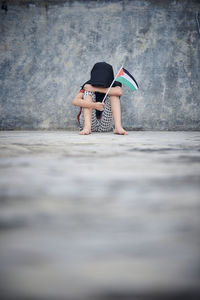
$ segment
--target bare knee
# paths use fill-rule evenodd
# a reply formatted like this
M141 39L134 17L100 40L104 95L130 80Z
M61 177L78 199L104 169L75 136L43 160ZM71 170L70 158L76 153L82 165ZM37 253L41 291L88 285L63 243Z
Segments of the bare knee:
M84 97L84 101L85 100L89 102L93 102L92 96L91 95L87 95Z

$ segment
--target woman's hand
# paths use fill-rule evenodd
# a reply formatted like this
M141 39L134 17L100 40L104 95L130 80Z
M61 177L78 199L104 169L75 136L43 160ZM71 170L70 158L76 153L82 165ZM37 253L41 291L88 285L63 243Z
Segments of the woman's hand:
M90 92L95 92L96 90L93 86L89 84L85 84L84 86L84 90Z
M104 103L102 102L95 102L95 109L101 111L105 110L104 109Z

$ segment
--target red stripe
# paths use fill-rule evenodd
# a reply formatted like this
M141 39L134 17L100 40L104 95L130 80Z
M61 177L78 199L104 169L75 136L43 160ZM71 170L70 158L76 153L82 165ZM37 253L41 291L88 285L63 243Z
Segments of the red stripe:
M82 109L81 107L78 115L77 114L77 119L80 124L80 117L82 110Z
M125 75L124 74L123 68L122 68L117 76L117 77Z

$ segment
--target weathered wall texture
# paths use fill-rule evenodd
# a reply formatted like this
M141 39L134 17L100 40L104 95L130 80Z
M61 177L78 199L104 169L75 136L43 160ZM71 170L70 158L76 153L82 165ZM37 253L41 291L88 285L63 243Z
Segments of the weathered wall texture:
M122 99L122 112L123 124L127 129L184 130L200 130L200 30L198 26L200 22L200 1L169 1L142 0L124 1L8 1L8 10L0 9L0 92L1 96L0 109L0 129L54 129L59 128L73 129L78 128L76 117L79 109L71 104L73 96L77 93L81 84L89 78L90 69L96 61L106 61L112 64L115 71L123 64L133 75L138 81L140 88L137 92L131 92L127 87L123 87L124 93Z

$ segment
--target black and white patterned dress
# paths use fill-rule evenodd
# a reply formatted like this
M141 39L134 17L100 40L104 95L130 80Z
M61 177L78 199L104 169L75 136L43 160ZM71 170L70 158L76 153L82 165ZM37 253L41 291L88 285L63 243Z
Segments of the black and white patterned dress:
M113 118L111 108L110 100L110 96L108 95L105 100L105 102L104 109L101 115L101 118L97 118L95 109L92 109L92 120L91 131L94 132L107 132L113 130ZM93 103L94 102L96 102L96 96L94 92L92 92L84 91L84 95L83 97L84 99L87 95L91 95ZM81 114L80 117L80 130L82 130L84 126L84 116L83 109Z

